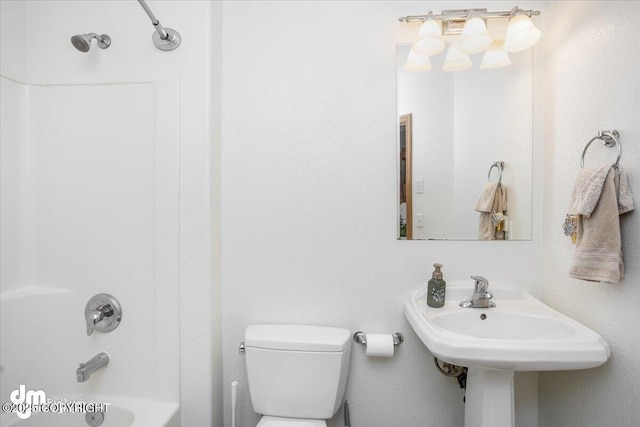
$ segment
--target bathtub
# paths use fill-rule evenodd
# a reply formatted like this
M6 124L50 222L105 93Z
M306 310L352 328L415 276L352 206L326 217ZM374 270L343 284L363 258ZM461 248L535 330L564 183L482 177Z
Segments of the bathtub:
M107 410L104 414L104 420L100 427L180 427L179 405L175 403L158 402L150 399L113 396L91 396L83 398L88 402L99 403L108 403ZM15 413L3 413L0 424L4 427L86 427L85 414L79 413L37 413L33 412L30 417L24 420L19 419Z

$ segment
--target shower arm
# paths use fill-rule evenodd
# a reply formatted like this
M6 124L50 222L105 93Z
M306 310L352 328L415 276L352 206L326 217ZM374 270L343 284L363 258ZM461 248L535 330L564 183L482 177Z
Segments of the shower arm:
M148 15L158 34L162 40L166 40L170 37L148 6L144 0L138 0L138 1L146 13Z
M144 0L137 0L149 17L156 31L152 35L152 39L155 46L159 49L165 51L171 51L177 48L181 43L182 38L179 32L170 28L162 26L159 21L154 15Z

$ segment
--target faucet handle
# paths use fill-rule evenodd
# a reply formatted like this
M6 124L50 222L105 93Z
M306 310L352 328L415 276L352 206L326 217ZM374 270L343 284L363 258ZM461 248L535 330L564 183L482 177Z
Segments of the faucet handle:
M91 335L95 329L95 325L99 322L103 320L105 317L110 315L103 305L95 308L95 310L85 311L85 318L87 325L87 336ZM109 305L106 306L110 309ZM110 313L112 314L113 309Z
M91 336L93 332L94 331L95 325L94 321L90 318L86 318L87 327L86 334L87 336Z
M481 276L471 276L471 277L475 282L475 291L478 292L485 292L489 285L489 283L487 279Z

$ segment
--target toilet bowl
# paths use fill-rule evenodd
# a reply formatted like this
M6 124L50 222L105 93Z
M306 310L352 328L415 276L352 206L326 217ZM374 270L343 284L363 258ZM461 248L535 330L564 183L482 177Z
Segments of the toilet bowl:
M349 330L339 328L303 325L250 325L245 332L245 350L247 377L252 404L255 412L264 415L256 427L326 427L326 421L334 416L342 404L348 374L351 345L351 334Z

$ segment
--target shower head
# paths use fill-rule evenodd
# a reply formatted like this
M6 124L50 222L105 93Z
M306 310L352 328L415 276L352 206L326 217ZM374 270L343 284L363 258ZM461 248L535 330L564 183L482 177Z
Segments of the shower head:
M71 41L74 47L78 50L82 52L88 52L91 47L91 40L95 38L97 41L98 46L102 49L105 49L109 47L111 43L111 40L109 36L105 34L101 35L97 35L96 33L85 34L75 35L71 37Z
M81 34L83 35L74 35L71 39L71 41L74 47L78 50L82 52L87 52L90 50L91 44L91 40L87 35Z

